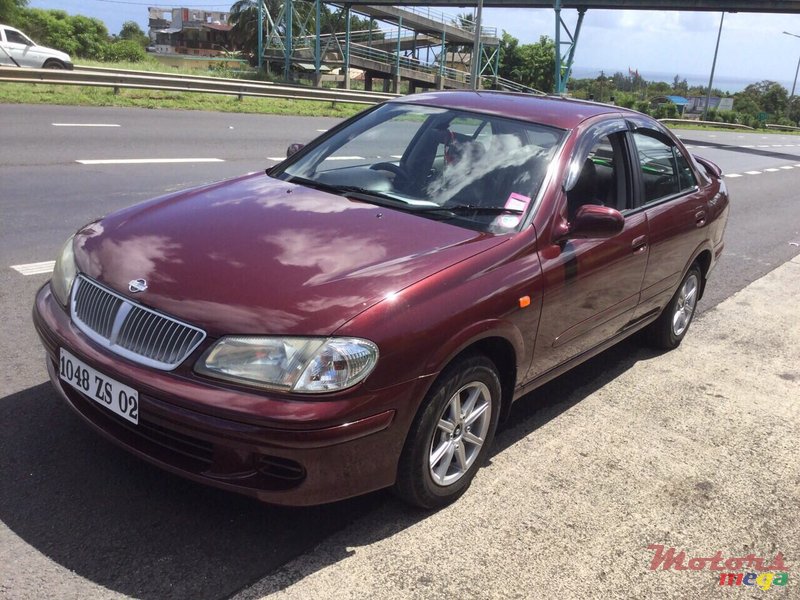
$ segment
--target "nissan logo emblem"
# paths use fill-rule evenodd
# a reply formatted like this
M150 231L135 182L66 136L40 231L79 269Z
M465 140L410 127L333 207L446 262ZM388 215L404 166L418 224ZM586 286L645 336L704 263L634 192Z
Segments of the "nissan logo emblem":
M145 291L148 287L145 279L136 279L130 281L128 285L129 291L133 293L137 293Z

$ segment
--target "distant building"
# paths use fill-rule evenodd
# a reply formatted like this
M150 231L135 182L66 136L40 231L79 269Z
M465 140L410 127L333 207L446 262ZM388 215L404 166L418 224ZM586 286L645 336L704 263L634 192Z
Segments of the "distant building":
M733 110L734 98L729 98L711 97L709 100L709 109L720 111L729 111ZM706 105L706 99L705 95L700 97L692 97L688 99L689 103L686 108L686 113L696 114L704 112Z
M148 7L149 15L149 36L155 52L163 54L179 54L212 57L233 50L230 34L231 27L228 23L229 11L208 11L182 7L176 8Z
M654 108L666 104L672 104L676 106L678 116L679 115L683 115L684 110L690 101L682 96L670 95L665 96L660 96L656 97L651 100L651 107Z

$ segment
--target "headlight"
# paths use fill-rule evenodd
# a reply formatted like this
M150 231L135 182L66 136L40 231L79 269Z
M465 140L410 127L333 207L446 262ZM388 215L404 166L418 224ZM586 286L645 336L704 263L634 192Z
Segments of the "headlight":
M72 285L77 273L73 250L73 235L67 240L55 262L54 269L50 283L53 294L56 298L63 306L67 306L69 302L69 297Z
M279 391L302 393L320 393L338 391L351 387L366 378L373 369L378 359L378 347L370 341L356 338L314 338L229 336L221 339L204 354L195 366L195 372L212 377Z

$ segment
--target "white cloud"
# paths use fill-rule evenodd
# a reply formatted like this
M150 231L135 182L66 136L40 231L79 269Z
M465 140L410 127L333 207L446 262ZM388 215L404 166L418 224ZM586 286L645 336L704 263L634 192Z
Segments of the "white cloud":
M705 76L710 72L720 17L719 12L607 10L587 10L576 54L575 69L603 69L609 72L631 68L657 73ZM784 30L800 34L800 14L726 13L717 67L717 81L727 78L741 78L751 81L773 79L790 86L800 52L800 40L781 34ZM484 24L504 29L524 43L534 43L541 35L554 36L555 27L554 12L548 9L486 9ZM564 10L561 15L572 29L577 19L577 10Z

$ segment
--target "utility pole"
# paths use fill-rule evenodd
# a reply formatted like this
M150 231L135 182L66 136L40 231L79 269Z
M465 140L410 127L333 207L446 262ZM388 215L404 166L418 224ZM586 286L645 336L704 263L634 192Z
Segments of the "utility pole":
M258 11L258 20L259 24L258 29L258 68L260 74L263 68L263 34L264 12L264 0L259 0Z
M710 99L718 53L725 13L723 12L721 15L720 23L714 56L707 93L705 106L702 118L702 120L706 121L709 108Z
M798 73L800 73L800 59L798 59L798 62L795 75L791 93L790 100L794 97L795 94L797 81L798 77ZM795 37L800 38L800 35L795 34L785 31L782 33Z

